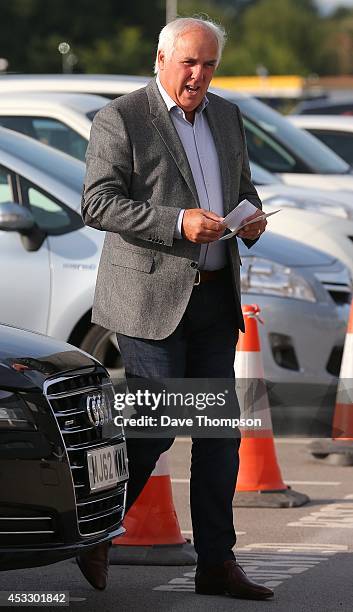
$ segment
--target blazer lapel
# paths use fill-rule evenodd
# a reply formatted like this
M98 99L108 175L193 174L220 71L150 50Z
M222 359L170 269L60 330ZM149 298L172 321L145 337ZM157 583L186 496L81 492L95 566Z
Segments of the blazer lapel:
M200 207L199 199L190 166L183 147L165 104L159 93L158 88L155 81L153 79L146 88L146 92L149 100L152 122L170 153L193 195L196 202L197 207Z
M212 101L210 101L205 110L211 132L213 136L218 156L222 181L224 209L224 216L234 207L234 203L231 202L229 165L228 165L225 151L228 138L227 132L223 128L219 117L216 116L212 108Z

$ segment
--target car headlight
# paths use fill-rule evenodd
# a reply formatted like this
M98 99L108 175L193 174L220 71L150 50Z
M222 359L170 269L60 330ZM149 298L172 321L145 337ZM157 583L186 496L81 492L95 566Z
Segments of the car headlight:
M289 267L284 266L263 258L248 256L242 257L243 264L241 267L241 289L243 293L255 293L263 295L272 295L280 297L291 298L315 302L317 301L313 290L307 281Z
M26 430L34 430L35 426L29 412L26 408L26 405L22 398L11 392L0 390L0 431L17 429Z
M264 199L264 204L277 207L299 208L342 218L346 219L353 220L353 209L341 203L337 204L333 202L332 203L323 201L320 199L293 197L273 196L265 200Z

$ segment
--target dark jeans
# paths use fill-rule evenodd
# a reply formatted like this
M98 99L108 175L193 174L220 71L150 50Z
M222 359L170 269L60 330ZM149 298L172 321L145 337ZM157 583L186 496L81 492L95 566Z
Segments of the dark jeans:
M234 380L234 360L238 329L231 278L213 280L194 287L188 306L181 321L174 332L165 339L156 341L134 338L118 334L118 341L128 380L135 377L194 378L225 378ZM240 438L193 438L191 462L190 498L195 550L198 554L198 564L204 566L211 565L234 558L232 549L236 541L236 537L233 523L232 502L239 465L238 454ZM129 438L127 442L130 476L127 497L127 508L131 506L141 491L154 468L160 454L169 449L173 442L173 438Z

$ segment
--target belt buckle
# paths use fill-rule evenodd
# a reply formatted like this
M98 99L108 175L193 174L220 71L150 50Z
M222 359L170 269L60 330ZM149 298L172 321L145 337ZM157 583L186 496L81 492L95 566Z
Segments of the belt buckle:
M198 269L197 268L196 275L194 282L194 286L196 286L200 285L201 281L201 279L200 270Z

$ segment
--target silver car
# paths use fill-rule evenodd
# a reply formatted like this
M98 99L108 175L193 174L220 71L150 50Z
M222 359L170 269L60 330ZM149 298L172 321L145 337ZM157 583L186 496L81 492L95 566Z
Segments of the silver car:
M121 364L114 334L90 322L97 270L104 233L84 226L79 213L84 170L84 164L66 155L10 130L0 129L0 254L2 265L0 280L0 321L43 332L81 347L95 356L110 368L120 368ZM333 401L322 397L328 389L334 390L337 380L351 297L351 278L347 268L331 256L269 232L250 251L240 242L243 303L259 303L264 323L260 328L266 378L270 383L275 420L288 423L288 412L282 407L291 404L311 419L323 402L328 409ZM313 391L310 401L307 390ZM294 422L298 413L293 410Z
M270 171L280 175L286 183L335 191L339 189L353 190L353 176L350 166L316 138L292 125L287 119L258 100L238 92L222 89L213 89L214 92L237 104L240 108L243 116L250 158ZM19 92L26 93L22 100L25 107L27 94L36 92L87 93L113 98L135 90L146 85L150 79L145 77L118 75L3 75L0 80L0 94L11 93L20 99Z

